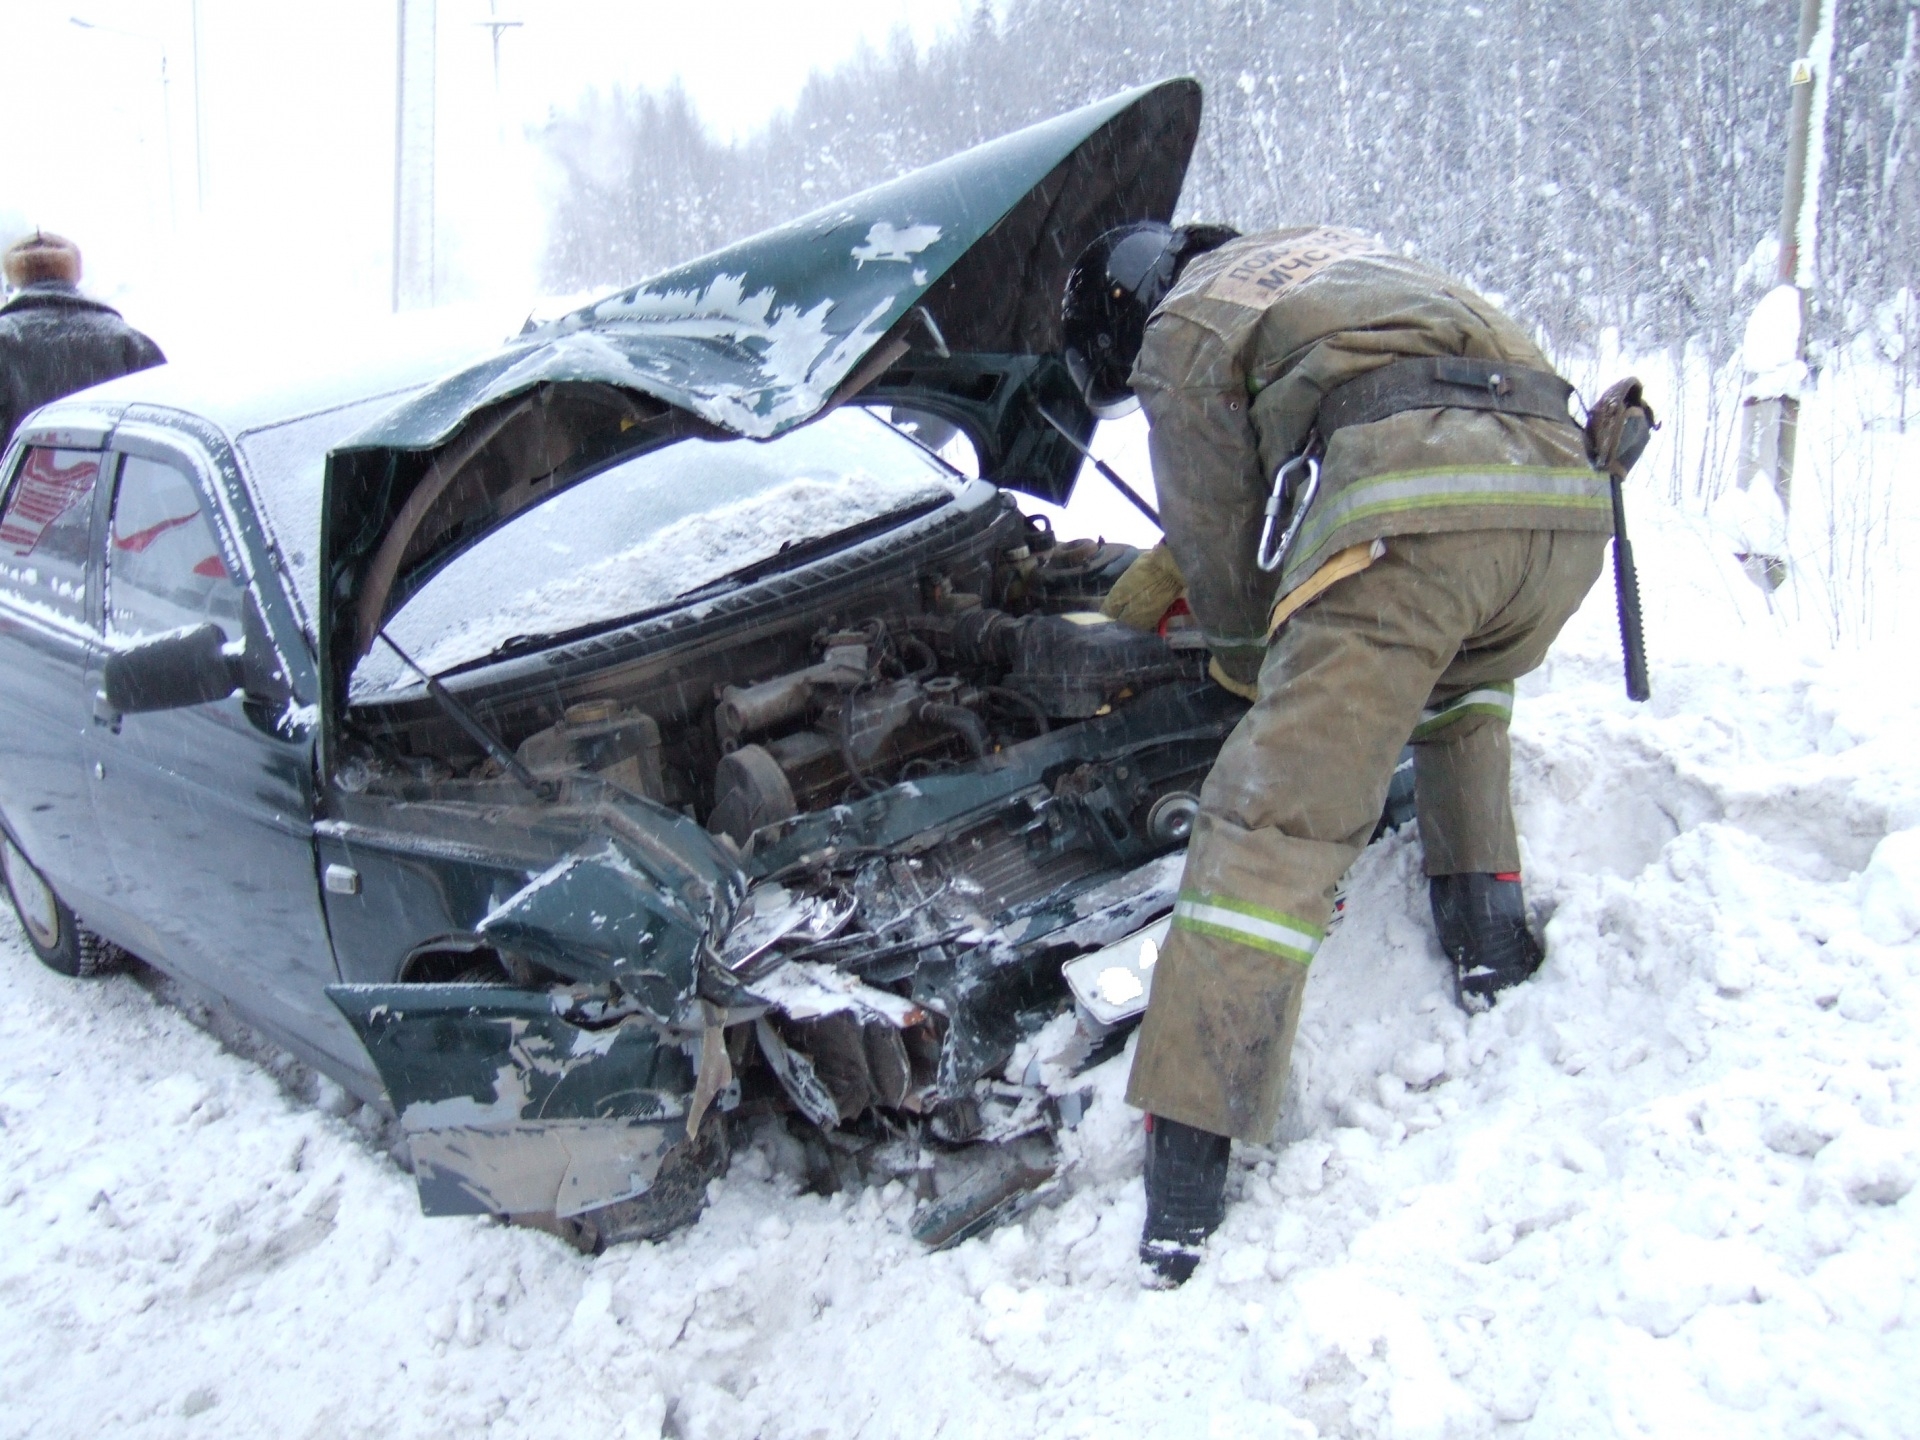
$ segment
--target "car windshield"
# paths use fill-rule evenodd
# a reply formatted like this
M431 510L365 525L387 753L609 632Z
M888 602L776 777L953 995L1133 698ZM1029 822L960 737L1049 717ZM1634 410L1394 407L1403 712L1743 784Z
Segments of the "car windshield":
M865 411L847 407L771 441L685 439L612 467L518 516L451 562L402 607L386 627L395 642L430 673L441 674L521 642L530 643L655 609L794 548L886 516L953 498L966 481L916 443ZM352 696L356 701L412 686L416 678L387 647L377 644L353 675Z
M318 613L320 531L327 452L396 406L404 392L391 392L242 434L237 440L254 473L261 506L291 576L305 627L313 634L312 617Z

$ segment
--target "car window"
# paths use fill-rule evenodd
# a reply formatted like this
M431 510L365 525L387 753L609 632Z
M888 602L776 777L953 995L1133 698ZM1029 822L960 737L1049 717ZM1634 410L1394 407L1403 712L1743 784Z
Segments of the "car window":
M124 637L152 636L213 621L233 640L241 636L241 591L230 574L194 484L186 473L170 464L131 455L122 460L109 537L107 575L108 633Z
M908 407L893 406L886 408L884 416L891 425L937 455L943 461L964 475L976 478L982 473L977 450L968 435L956 425L929 412Z
M771 441L687 439L616 465L515 518L450 563L399 611L387 628L398 644L434 674L486 655L510 639L554 634L647 611L806 541L826 537L892 513L953 497L966 482L928 452L873 415L848 408ZM383 646L376 646L353 677L356 698L411 683L411 676Z
M264 518L286 564L307 625L318 612L320 528L326 456L330 450L395 407L400 398L391 392L360 402L247 432L238 437L238 445L248 462Z
M86 572L89 555L93 496L102 458L98 452L30 446L0 520L0 583L16 598L72 620L85 622Z

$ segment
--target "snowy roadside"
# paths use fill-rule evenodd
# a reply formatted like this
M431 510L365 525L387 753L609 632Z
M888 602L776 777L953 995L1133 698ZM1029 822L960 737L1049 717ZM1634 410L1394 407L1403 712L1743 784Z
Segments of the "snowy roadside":
M1832 654L1756 610L1758 596L1692 520L1643 501L1635 509L1657 695L1643 708L1622 698L1609 589L1603 581L1546 668L1523 684L1515 725L1516 785L1532 901L1547 922L1548 968L1489 1015L1466 1019L1448 1001L1410 835L1373 847L1357 867L1348 921L1315 961L1286 1147L1240 1153L1229 1220L1196 1280L1176 1294L1142 1290L1133 1254L1142 1209L1136 1117L1119 1102L1125 1059L1093 1075L1100 1097L1072 1141L1065 1199L988 1239L928 1257L904 1233L913 1202L897 1187L826 1199L798 1194L790 1157L767 1138L741 1153L700 1225L665 1242L584 1259L544 1235L418 1215L411 1182L347 1121L290 1099L263 1067L231 1054L128 977L76 984L43 971L0 923L0 1435L735 1435L1077 1435L1920 1435L1920 769L1920 684L1905 646Z

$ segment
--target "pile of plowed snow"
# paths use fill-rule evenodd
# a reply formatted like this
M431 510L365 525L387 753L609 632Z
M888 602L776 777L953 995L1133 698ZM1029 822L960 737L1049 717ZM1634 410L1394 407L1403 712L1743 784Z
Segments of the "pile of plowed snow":
M6 920L0 956L0 1435L468 1435L753 1437L959 1435L1920 1435L1920 781L1920 689L1909 641L1838 654L1774 617L1706 528L1636 499L1656 695L1643 707L1622 698L1610 587L1604 580L1546 668L1521 685L1514 774L1531 898L1550 948L1546 969L1488 1014L1467 1018L1450 1001L1410 832L1376 844L1357 866L1347 920L1313 966L1284 1145L1237 1150L1228 1220L1194 1280L1178 1293L1142 1288L1138 1117L1121 1103L1125 1057L1085 1077L1098 1098L1075 1133L1058 1203L955 1251L928 1256L905 1233L914 1200L897 1186L824 1198L800 1193L791 1154L767 1134L741 1152L697 1228L588 1260L541 1234L418 1215L412 1185L340 1104L306 1104L128 977L70 983L35 965Z

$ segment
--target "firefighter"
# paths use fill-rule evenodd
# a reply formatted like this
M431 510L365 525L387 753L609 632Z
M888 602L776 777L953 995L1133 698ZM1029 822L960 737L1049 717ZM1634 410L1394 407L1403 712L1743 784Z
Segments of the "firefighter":
M1147 1114L1145 1260L1166 1283L1183 1283L1223 1214L1230 1139L1269 1143L1279 1116L1306 975L1331 914L1334 889L1375 828L1401 748L1413 742L1419 827L1436 926L1463 1004L1478 1009L1538 967L1543 951L1526 924L1509 784L1508 726L1516 679L1534 668L1599 575L1613 522L1608 476L1595 470L1563 382L1518 325L1466 286L1357 232L1312 226L1241 236L1228 229L1137 224L1107 233L1075 262L1063 299L1064 356L1089 405L1103 419L1143 406L1166 540L1125 575L1107 604L1114 617L1150 628L1183 598L1210 646L1214 677L1253 702L1205 781L1170 933L1159 958L1126 1098Z
M165 357L152 340L125 322L114 308L80 294L81 257L77 246L60 236L38 232L6 248L0 260L7 286L15 292L0 310L0 445L4 445L16 426L38 406L92 385L165 362Z

